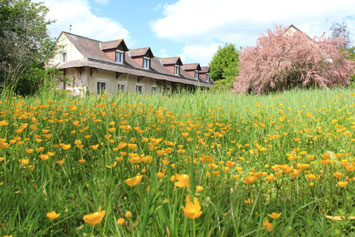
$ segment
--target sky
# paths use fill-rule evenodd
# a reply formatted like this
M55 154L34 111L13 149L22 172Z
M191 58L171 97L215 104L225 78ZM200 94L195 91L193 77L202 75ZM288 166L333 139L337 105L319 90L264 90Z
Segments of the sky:
M58 37L61 31L67 31L94 39L105 41L120 39L124 39L129 49L147 47L151 47L153 54L159 57L171 57L180 56L184 63L200 63L202 67L208 64L219 47L229 43L235 44L237 48L254 45L259 34L264 33L268 29L272 29L276 24L286 26L292 24L312 37L319 36L324 32L329 35L329 28L333 22L346 22L355 40L355 0L300 0L296 1L284 0L153 0L146 1L138 0L41 0L49 8L48 19L55 20L49 27L49 32L52 37Z

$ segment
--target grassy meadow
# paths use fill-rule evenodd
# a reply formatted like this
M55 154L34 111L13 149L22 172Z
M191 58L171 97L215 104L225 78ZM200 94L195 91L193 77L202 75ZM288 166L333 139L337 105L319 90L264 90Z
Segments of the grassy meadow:
M27 98L3 96L0 106L0 235L25 236L346 236L355 235L355 92L349 89L333 90L299 90L264 96L238 95L227 93L198 91L194 94L167 95L131 95L72 97L54 92Z

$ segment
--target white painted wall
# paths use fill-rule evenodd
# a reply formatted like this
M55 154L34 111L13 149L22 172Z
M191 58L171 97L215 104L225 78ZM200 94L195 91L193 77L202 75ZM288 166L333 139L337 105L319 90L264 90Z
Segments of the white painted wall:
M71 61L80 60L84 60L85 58L79 51L69 40L64 33L62 33L57 41L58 48L59 48L57 53L54 57L54 58L49 61L48 66L55 66L61 63L61 54L64 52L68 53L67 54L67 62Z

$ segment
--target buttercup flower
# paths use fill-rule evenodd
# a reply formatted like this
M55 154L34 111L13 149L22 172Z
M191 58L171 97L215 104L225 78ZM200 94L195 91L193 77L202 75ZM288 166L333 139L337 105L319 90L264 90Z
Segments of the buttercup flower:
M125 215L127 219L128 218L131 218L133 214L132 213L131 211L126 211Z
M348 182L346 181L340 181L339 183L338 181L338 186L343 188L347 186L348 184Z
M197 193L201 192L204 188L201 186L196 186L196 191Z
M135 186L139 184L139 182L140 184L143 176L144 175L138 175L140 176L136 176L132 178L130 178L125 180L125 183L130 186Z
M245 177L243 181L245 184L252 184L253 183L258 179L254 176L247 176L249 177Z
M125 221L125 219L123 218L118 218L117 220L117 224L120 225L124 225Z
M267 215L271 218L274 219L278 219L282 214L282 212L278 213L274 212L270 214Z
M92 213L84 216L83 219L84 221L90 225L95 225L101 223L102 220L106 213L106 212L104 209L103 211Z
M197 198L195 196L192 204L190 200L190 195L187 195L186 198L186 203L185 207L182 207L185 216L190 219L195 219L201 216L202 213L200 203L199 203Z
M55 211L50 211L52 212L48 212L46 215L48 219L53 220L59 217L60 215L60 213L56 213Z
M175 179L176 179L179 181L175 183L175 186L182 188L183 187L188 187L189 185L189 176L185 174L176 174Z
M269 222L267 218L263 223L263 225L264 229L270 232L272 231L273 227L272 223Z
M61 166L62 165L64 164L65 160L63 159L56 162L56 163Z

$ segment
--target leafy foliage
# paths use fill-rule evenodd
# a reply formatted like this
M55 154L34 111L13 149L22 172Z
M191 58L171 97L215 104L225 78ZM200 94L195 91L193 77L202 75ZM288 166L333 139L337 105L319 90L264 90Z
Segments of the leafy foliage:
M34 3L29 0L2 0L0 6L0 81L4 83L9 88L13 88L17 93L28 94L35 92L42 83L38 81L45 72L44 66L46 61L53 55L54 49L54 42L49 36L47 32L47 27L51 22L45 19L48 9L40 3Z
M348 54L347 55L347 59L352 60L355 64L355 47L353 47L347 50ZM350 86L353 88L355 88L355 73L354 71L351 75L351 79Z
M231 88L233 82L238 73L237 67L238 63L238 53L233 44L228 44L223 47L219 47L218 51L216 53L213 57L210 63L210 72L211 78L215 81L214 89L227 89Z
M350 81L350 73L354 71L354 62L345 58L347 53L338 49L343 44L343 40L339 39L329 39L322 35L321 37L312 39L300 31L292 32L281 26L276 26L274 31L268 29L267 34L262 34L257 40L257 45L254 47L246 47L240 55L240 73L234 85L233 91L239 93L251 92L257 94L266 93L274 91L281 91L288 90L292 88L302 88L319 87L324 88L349 85Z

